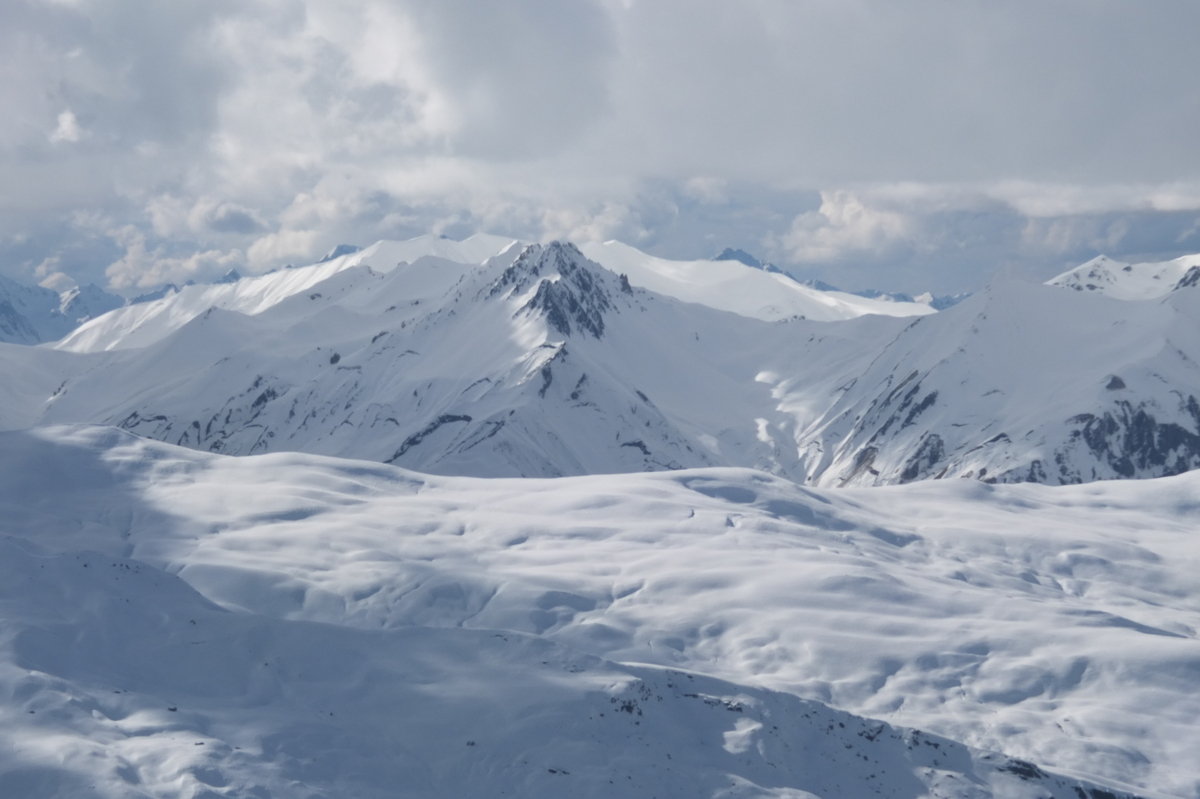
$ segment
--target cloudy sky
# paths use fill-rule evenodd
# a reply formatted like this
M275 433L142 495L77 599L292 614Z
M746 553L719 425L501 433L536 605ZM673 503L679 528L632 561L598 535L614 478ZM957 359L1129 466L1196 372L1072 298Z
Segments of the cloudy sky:
M161 284L310 262L334 245L436 233L458 238L479 230L531 239L618 239L667 257L709 257L726 246L741 247L793 271L853 288L947 292L977 289L999 271L1040 280L1102 252L1124 258L1165 258L1200 249L1200 3L1189 0L525 0L0 0L0 274L55 287L92 281L130 295Z

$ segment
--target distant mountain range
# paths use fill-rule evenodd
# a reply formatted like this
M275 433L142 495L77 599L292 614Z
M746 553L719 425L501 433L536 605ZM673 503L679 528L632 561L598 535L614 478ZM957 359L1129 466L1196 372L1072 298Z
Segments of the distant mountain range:
M727 249L711 261L679 262L656 258L614 241L588 249L590 256L613 268L623 268L635 283L675 296L767 319L795 316L818 319L851 318L868 312L889 315L915 315L947 307L958 299L886 294L876 291L846 292L819 282L803 283L799 289L787 273L740 250ZM57 341L91 319L118 308L149 303L197 286L191 281L184 285L167 284L127 300L91 284L60 293L37 286L25 286L0 276L0 343L35 344ZM461 242L438 236L424 236L404 242L381 242L365 249L347 243L336 246L317 263L342 267L367 260L384 263L393 255L404 261L428 255L477 264L520 241L481 234ZM189 292L201 306L210 299L221 308L229 295L200 288ZM779 277L764 281L716 261L736 261ZM237 285L244 277L233 269L207 286ZM896 308L862 302L854 297L900 303Z
M813 486L874 485L954 476L1000 482L1070 483L1172 474L1200 467L1199 289L1181 278L1160 299L1120 302L1095 291L1063 292L1060 277L1045 286L1001 282L939 314L922 303L883 301L810 289L788 278L730 261L668 262L614 242L579 249L569 244L523 245L510 239L477 236L460 243L433 237L377 244L306 267L182 290L90 319L47 350L0 349L14 377L0 421L9 428L56 422L108 423L158 440L228 454L296 450L393 463L428 472L488 476L548 476L726 465L757 467Z
M0 275L0 342L31 344L60 339L82 323L123 305L124 299L104 291L93 284L74 288L62 293L38 286L25 286Z

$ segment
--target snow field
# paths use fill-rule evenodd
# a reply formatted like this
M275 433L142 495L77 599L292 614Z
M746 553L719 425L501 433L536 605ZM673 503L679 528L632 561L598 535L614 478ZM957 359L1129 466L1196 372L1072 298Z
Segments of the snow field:
M522 796L563 795L557 778L582 779L571 795L626 796L605 782L616 774L657 796L873 796L881 768L893 795L1074 795L1068 784L1016 778L975 749L923 766L895 746L883 758L862 747L867 722L836 716L857 732L844 740L866 770L831 761L802 714L834 713L798 697L1020 758L1066 774L1133 786L1145 796L1200 796L1197 676L1200 672L1200 578L1194 543L1200 485L1195 476L1058 488L943 482L870 490L816 491L750 470L714 469L541 480L489 480L427 476L375 464L285 453L243 458L205 455L99 428L65 427L2 435L0 509L6 521L5 714L21 718L18 780L67 780L107 774L103 796L138 795L118 773L128 766L153 797L173 790L244 796L349 791L369 797L383 785L412 785L413 795L471 796L496 785ZM641 723L607 732L589 726L608 700L639 701ZM673 692L679 672L713 675L703 690ZM642 691L662 696L666 715L650 717ZM743 704L742 713L701 703L687 693ZM65 748L69 767L46 767L47 752ZM774 738L772 728L784 717L801 726ZM59 708L35 721L29 701ZM688 765L665 772L666 753ZM323 713L350 714L345 729Z

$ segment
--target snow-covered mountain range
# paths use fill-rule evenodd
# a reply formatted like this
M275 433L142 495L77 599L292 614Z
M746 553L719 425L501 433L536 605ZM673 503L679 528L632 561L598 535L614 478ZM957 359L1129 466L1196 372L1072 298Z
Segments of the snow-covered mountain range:
M1200 332L1196 324L1200 289L1182 278L1161 298L1125 302L1095 291L1062 291L1063 277L1046 286L1003 281L938 314L920 303L874 302L911 318L865 312L867 299L808 290L788 278L731 261L665 262L616 243L585 248L608 260L608 269L569 244L524 246L510 239L480 235L461 243L433 237L382 243L310 266L216 285L191 286L157 300L123 307L89 321L52 347L0 349L14 378L0 422L9 429L48 423L105 423L171 443L232 455L289 450L374 460L435 473L486 476L556 476L725 465L760 468L812 486L878 485L933 478L1061 483L1174 474L1200 466ZM1122 268L1113 279L1139 279ZM783 296L770 308L759 299Z

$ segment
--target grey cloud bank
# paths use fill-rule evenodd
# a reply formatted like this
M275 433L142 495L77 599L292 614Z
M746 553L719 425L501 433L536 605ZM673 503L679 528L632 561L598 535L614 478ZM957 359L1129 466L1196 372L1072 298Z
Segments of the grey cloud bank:
M132 0L5 0L0 50L0 269L8 277L57 285L97 280L123 291L315 259L332 245L437 232L459 237L482 229L527 238L618 239L667 257L709 257L727 246L741 247L803 274L858 288L953 291L976 288L1000 267L1042 279L1096 253L1160 258L1200 249L1199 52L1191 40L1200 26L1200 6L1190 2L883 3L874 0L515 2L330 2L311 0L157 4Z

